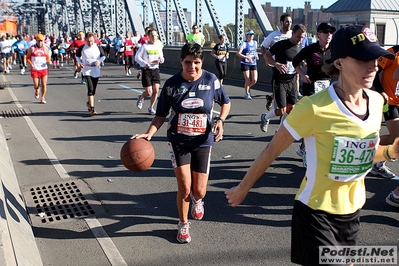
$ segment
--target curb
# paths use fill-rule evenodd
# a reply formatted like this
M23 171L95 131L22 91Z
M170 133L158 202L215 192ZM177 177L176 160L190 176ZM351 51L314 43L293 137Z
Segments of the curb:
M0 125L0 261L3 261L2 265L8 266L21 265L29 265L38 266L43 265L39 251L37 246L35 240L28 216L23 198L17 179L4 133Z

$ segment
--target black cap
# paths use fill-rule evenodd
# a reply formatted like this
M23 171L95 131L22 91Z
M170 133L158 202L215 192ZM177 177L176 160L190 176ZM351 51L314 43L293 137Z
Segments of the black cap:
M331 58L331 63L340 58L343 58L348 56L361 61L369 61L377 59L382 56L392 60L395 59L395 55L382 48L379 43L374 33L368 28L363 25L352 25L343 27L337 31L334 35L330 44Z
M323 22L319 24L317 28L317 32L329 30L333 32L337 31L336 30L336 28L329 23Z

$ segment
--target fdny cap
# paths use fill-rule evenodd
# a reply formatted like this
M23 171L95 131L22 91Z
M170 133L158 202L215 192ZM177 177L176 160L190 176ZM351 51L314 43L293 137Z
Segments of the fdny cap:
M372 30L367 27L363 25L352 25L343 27L337 31L334 35L330 44L331 58L331 63L340 58L343 58L348 56L361 61L369 61L377 59L382 56L392 60L395 59L395 55L382 48L379 43L375 35Z

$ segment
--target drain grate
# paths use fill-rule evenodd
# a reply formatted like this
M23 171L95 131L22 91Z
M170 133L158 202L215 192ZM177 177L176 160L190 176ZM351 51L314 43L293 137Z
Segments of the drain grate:
M3 89L7 86L9 86L13 83L10 81L0 81L0 89Z
M15 109L13 110L8 110L2 111L2 117L6 118L19 117L26 116L28 115L25 109Z
M92 216L98 213L92 205L94 202L90 196L91 194L88 190L84 192L85 189L81 189L83 182L78 185L78 182L70 181L71 182L57 183L41 186L31 187L29 190L25 192L25 199L27 200L28 210L30 209L31 219L35 220L39 219L41 223L60 221L72 218L80 218Z

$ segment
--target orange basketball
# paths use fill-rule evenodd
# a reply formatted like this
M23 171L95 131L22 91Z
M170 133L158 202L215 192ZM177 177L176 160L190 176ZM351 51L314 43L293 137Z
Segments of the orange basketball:
M140 138L138 139L131 139L126 142L122 147L120 153L120 157L123 164L126 168L130 170L135 172L139 172L147 170L153 164L155 157L155 153L153 147L151 143L145 139Z

